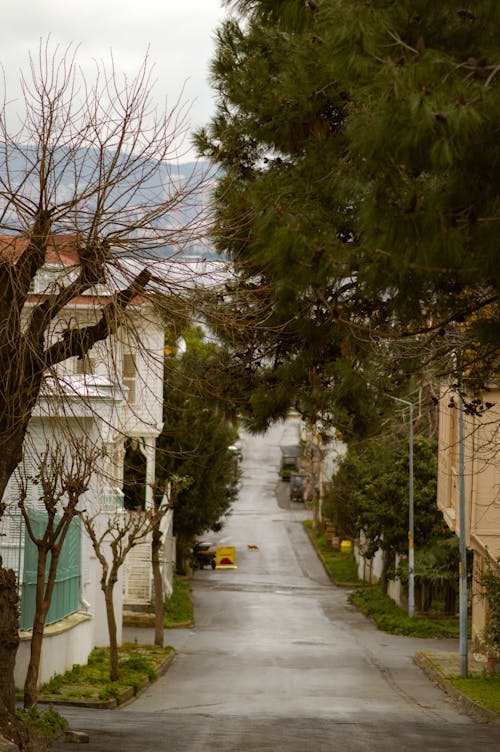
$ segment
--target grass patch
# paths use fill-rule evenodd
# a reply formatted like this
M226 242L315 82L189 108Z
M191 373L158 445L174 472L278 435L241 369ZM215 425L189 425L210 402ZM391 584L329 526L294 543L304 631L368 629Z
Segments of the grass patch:
M193 619L193 607L191 597L192 586L187 580L174 576L173 592L171 596L165 598L164 617L164 624L165 628L169 628L192 623Z
M457 638L459 634L459 620L455 617L442 618L442 616L437 619L417 616L412 619L388 596L376 588L359 587L349 595L349 601L356 606L366 615L372 618L379 629L389 633L412 637L427 638Z
M67 727L67 721L60 713L51 706L45 710L40 710L36 706L28 710L19 710L18 715L24 722L28 730L30 739L36 741L38 749L50 749L51 742L59 736Z
M448 676L446 677L450 684L476 702L494 712L500 718L500 675L495 675L491 676L485 675L472 675L466 678L464 677Z
M353 586L359 583L357 572L357 567L353 552L345 553L332 549L327 540L325 533L314 528L311 520L306 520L303 524L331 577L337 586Z
M120 646L119 653L120 679L114 683L109 680L109 650L105 648L94 649L90 655L86 665L75 664L71 670L61 675L56 675L41 687L39 693L39 701L75 702L82 701L105 701L115 698L119 704L126 695L136 694L145 683L155 679L157 670L165 658L174 649L170 647L162 648L149 645L127 644Z
M174 575L173 590L171 597L165 596L164 605L163 623L165 628L171 628L192 626L193 622L193 608L191 598L191 584L185 579ZM146 611L128 612L124 612L123 619L123 625L128 627L153 628L155 624L155 615L153 607L149 607Z

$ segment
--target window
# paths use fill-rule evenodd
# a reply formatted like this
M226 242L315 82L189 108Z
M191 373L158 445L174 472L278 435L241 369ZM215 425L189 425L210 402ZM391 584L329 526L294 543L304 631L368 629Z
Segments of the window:
M76 373L89 375L95 373L95 359L91 358L87 354L77 359L76 364Z
M136 368L135 355L128 353L123 354L122 375L123 386L128 388L128 403L135 403L136 399Z

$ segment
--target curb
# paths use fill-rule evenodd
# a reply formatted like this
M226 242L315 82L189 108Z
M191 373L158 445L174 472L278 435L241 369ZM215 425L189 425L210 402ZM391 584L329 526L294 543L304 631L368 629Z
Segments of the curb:
M423 652L417 652L413 658L414 663L421 668L426 675L438 686L450 696L461 709L473 718L477 722L487 722L500 724L500 720L494 712L470 698L460 690L453 686L453 685L431 659Z
M166 672L177 656L177 652L173 649L163 660L159 665L156 671L156 678L161 676L166 673ZM148 680L148 684L152 684L156 680ZM136 696L138 696L139 692L138 693Z
M121 708L131 704L147 689L156 682L156 680L165 674L170 666L174 661L177 654L175 650L172 650L163 660L155 670L156 676L154 680L146 679L136 693L122 702L118 703Z
M122 618L122 625L125 627L150 628L154 628L155 624L155 615L151 613L131 612L125 612L124 610Z
M176 651L173 649L162 661L155 670L156 677L152 680L147 677L135 693L132 686L124 687L120 694L119 700L112 698L108 700L76 700L64 699L56 695L41 695L38 699L39 703L55 705L63 705L73 707L83 707L91 709L115 709L130 704L161 676L165 674L177 655Z
M424 672L431 681L449 695L460 709L477 722L486 722L500 725L500 718L495 712L474 700L453 685L444 674L426 653L419 651L413 658L414 663ZM336 583L321 553L316 546L309 527L302 525L318 558L331 582L338 587L353 590L360 584L352 583ZM366 618L374 622L370 617L364 614Z
M115 709L119 704L115 697L108 700L94 700L90 699L86 700L81 700L65 699L57 695L48 695L44 694L38 696L38 703L46 705L62 705L72 707L83 707L91 709ZM130 686L126 688L128 695L128 690L134 690Z
M335 586L345 590L353 590L359 587L360 583L346 582L339 582L335 580L322 555L322 554L317 547L313 538L310 530L307 525L302 523L302 526L305 531L314 550L325 571L330 580Z
M129 628L139 628L152 629L155 625L155 614L136 612L123 612L122 625ZM195 625L193 620L187 620L189 621L169 624L168 626L164 626L164 629L180 629L191 628Z
M65 742L74 743L89 743L90 737L86 732L68 730L63 732L63 737Z

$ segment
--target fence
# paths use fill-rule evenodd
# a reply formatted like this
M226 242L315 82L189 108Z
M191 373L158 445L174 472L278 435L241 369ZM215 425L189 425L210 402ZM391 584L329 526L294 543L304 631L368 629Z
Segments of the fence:
M15 569L21 600L20 629L25 630L31 629L35 612L36 580L38 553L35 544L31 541L20 513L16 510L3 517L0 542L0 554L3 559L3 566ZM79 606L80 580L80 552L81 540L80 519L74 519L71 523L60 553L55 585L51 603L47 618L47 624L53 623L78 610ZM46 513L32 510L30 514L30 520L36 537L42 536L46 523Z

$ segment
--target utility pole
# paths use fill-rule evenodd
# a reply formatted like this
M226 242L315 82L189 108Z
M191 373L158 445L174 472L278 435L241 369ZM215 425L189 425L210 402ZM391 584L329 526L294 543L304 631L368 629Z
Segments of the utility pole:
M468 648L467 625L468 596L467 591L467 560L466 537L466 510L465 489L464 414L464 405L460 383L458 389L459 459L459 549L460 553L459 576L459 639L460 673L463 678L468 676Z
M414 455L413 422L413 403L404 399L390 395L386 396L409 407L409 506L408 529L408 616L413 619L415 611L415 595L414 572L414 470L413 461Z

